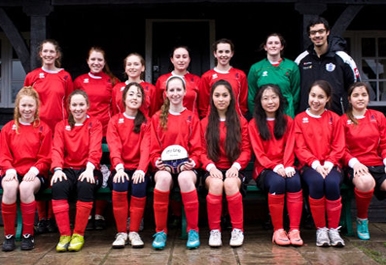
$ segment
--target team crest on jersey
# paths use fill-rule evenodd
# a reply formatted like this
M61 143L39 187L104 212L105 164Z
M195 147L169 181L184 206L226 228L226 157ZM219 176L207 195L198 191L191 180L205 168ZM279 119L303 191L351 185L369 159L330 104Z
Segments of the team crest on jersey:
M83 82L84 83L89 83L89 78L85 78Z
M312 62L303 62L303 70L312 69Z
M45 74L43 73L39 73L39 77L40 79L44 79L45 78Z
M335 64L331 63L327 64L326 63L326 67L325 65L327 71L329 72L333 72L335 70L336 66Z
M370 118L370 122L376 122L376 119L374 115L371 115Z
M217 73L215 73L212 75L212 79L217 79L218 77Z
M333 124L333 120L332 117L330 117L329 122L330 126L331 125Z
M347 121L347 125L351 125L352 123L352 122L349 118Z
M302 123L309 123L308 117L304 117L302 120Z
M123 118L119 118L118 120L118 124L120 124L124 123L124 119Z
M66 125L65 128L65 130L70 131L71 131L71 126L70 125Z
M268 75L268 71L263 71L262 75L263 77L267 77Z
M16 125L14 123L12 126L12 130L16 130Z

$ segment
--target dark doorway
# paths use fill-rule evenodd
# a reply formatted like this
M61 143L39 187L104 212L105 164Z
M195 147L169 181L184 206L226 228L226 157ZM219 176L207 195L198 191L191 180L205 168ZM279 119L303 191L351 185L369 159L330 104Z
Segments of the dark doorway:
M170 61L170 56L173 48L181 45L188 46L190 50L191 62L188 71L199 76L210 68L211 50L210 25L210 21L154 21L152 25L152 81L154 84L159 76L172 70L172 65Z

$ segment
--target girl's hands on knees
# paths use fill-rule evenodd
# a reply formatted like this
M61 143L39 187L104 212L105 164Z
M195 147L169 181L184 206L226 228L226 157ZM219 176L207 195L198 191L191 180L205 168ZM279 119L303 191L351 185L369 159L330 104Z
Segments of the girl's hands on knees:
M329 172L327 172L327 171L323 166L319 165L316 167L316 171L320 174L321 174L323 178L327 178L325 177L327 176Z
M233 166L227 170L225 174L226 178L231 178L238 177L239 171L236 167Z
M29 181L34 181L39 172L37 168L33 167L31 167L28 172L24 175L23 180L24 181L31 182Z
M8 181L17 180L17 175L16 170L12 170L14 169L10 170L7 170L5 176L3 178L4 181Z
M283 177L286 177L286 172L284 166L281 164L280 164L276 166L275 167L273 170L274 172Z
M88 161L86 168L86 170L80 174L79 178L78 176L78 181L81 181L85 180L89 183L95 183L95 179L94 176L93 171L95 168L95 166L89 162Z
M222 181L223 177L222 172L215 167L214 165L209 171L210 177L215 178L221 179Z
M51 179L51 186L58 181L60 181L60 182L64 180L67 180L67 178L64 172L60 169L55 169L55 171Z
M290 178L291 177L293 177L294 176L296 172L294 168L292 167L286 167L285 170L285 175Z
M128 175L124 170L124 168L121 168L117 170L116 173L113 178L113 182L116 183L123 183L124 181L124 179L129 180L129 176Z
M352 177L359 177L369 173L368 168L366 166L359 162L358 162L354 164L353 170L354 176Z
M132 178L133 183L135 184L144 182L145 178L145 172L144 172L141 170L136 170L133 175Z

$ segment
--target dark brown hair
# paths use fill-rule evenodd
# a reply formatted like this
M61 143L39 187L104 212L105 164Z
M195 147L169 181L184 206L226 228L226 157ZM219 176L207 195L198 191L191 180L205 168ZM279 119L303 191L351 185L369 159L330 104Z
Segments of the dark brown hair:
M232 163L240 156L241 150L240 146L242 142L241 135L241 125L239 115L235 108L235 97L231 86L229 82L225 80L219 80L214 83L211 88L210 101L210 111L208 117L208 125L206 129L205 137L207 145L207 154L210 159L217 162L219 158L220 148L219 144L220 140L220 118L217 110L214 104L213 99L213 95L215 90L218 86L223 85L227 89L229 93L231 98L230 103L226 112L226 131L225 150L228 160Z
M74 117L73 116L70 110L70 106L72 97L76 95L82 95L85 99L86 102L89 107L90 105L90 103L89 98L87 94L84 90L76 89L70 94L67 101L68 111L68 122L72 129L74 127L75 123Z
M350 98L355 88L360 87L364 87L366 90L368 95L370 95L370 91L369 86L367 83L363 82L355 82L349 87L348 92L348 98ZM354 116L352 112L353 110L352 104L350 102L349 104L346 113L347 117L356 125L358 124L358 121Z
M138 53L134 52L129 54L125 57L123 65L124 65L124 69L126 69L126 66L128 57L132 56L136 56L140 59L140 63L144 66L145 69L146 65L146 62L142 55L141 55ZM145 73L143 70L140 75L140 79L144 80L145 78ZM124 75L127 76L126 72L124 70Z
M143 88L139 83L135 82L131 82L127 85L126 85L123 91L122 100L123 104L125 107L126 109L126 97L129 90L132 86L136 87L141 94L142 96L142 100L141 105L144 103L145 99L145 93ZM133 131L138 134L140 131L142 123L146 122L147 120L145 116L139 108L137 114L135 117L134 122L134 126Z

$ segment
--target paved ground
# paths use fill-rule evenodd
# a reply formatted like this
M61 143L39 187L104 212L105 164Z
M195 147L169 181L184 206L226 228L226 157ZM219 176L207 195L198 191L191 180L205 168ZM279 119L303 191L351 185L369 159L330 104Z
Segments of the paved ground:
M170 230L166 248L161 251L154 251L151 246L154 224L145 223L145 229L141 234L146 246L142 249L134 249L128 246L124 249L118 250L110 248L115 234L113 226L103 231L86 231L86 242L84 248L79 252L56 253L55 248L59 234L47 234L36 236L36 249L26 252L19 249L12 252L0 252L0 264L54 264L58 265L67 264L71 265L84 264L176 264L180 265L187 264L244 264L288 264L292 265L309 264L337 265L348 264L364 264L368 265L377 264L386 264L386 223L370 223L371 240L366 242L360 240L355 237L344 237L347 246L343 248L321 248L315 246L315 231L303 229L302 235L306 245L299 247L279 247L271 243L271 231L264 230L261 225L247 224L245 231L245 238L244 245L239 248L229 248L229 231L223 231L223 247L214 250L207 245L208 237L208 227L203 227L200 232L201 240L201 248L194 250L186 250L185 245L185 240L180 239L180 233L178 229ZM3 234L3 228L0 226L0 234Z

